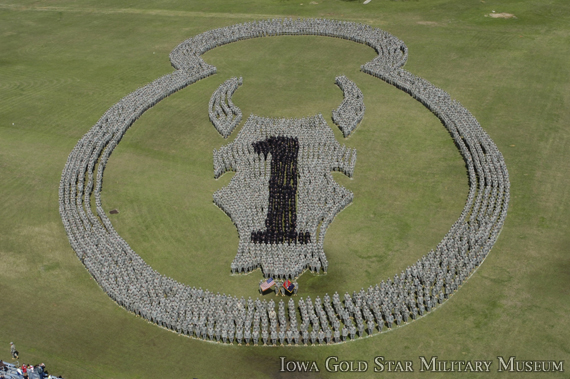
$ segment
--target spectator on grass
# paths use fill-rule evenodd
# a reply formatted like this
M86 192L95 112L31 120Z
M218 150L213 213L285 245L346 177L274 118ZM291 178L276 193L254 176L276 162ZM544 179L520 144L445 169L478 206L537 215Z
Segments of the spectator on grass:
M13 342L11 342L10 345L12 359L14 360L19 358L19 354Z
M44 379L45 367L44 363L41 363L43 364L37 366L37 373L39 377L39 379Z

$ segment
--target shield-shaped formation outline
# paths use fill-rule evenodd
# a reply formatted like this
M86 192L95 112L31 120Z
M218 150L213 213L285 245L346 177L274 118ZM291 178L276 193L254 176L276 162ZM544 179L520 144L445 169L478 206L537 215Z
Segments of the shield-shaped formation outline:
M441 305L474 273L484 260L498 237L507 214L510 184L507 169L501 153L470 112L443 90L403 69L409 52L402 41L382 30L354 22L303 18L254 21L207 31L183 42L171 52L170 59L175 71L156 80L126 96L110 108L80 140L70 154L62 174L59 191L60 214L71 245L81 261L104 291L120 306L158 325L194 338L231 344L274 344L278 341L283 345L341 343L376 334L418 319ZM361 71L378 78L406 92L425 106L439 119L451 135L465 162L469 178L469 192L463 211L439 244L406 270L378 284L374 283L366 290L345 294L343 299L336 293L331 297L300 300L289 299L287 307L281 301L277 307L273 301L248 301L224 294L214 294L206 290L182 284L157 272L145 263L115 231L101 204L103 173L110 155L130 126L147 110L171 94L215 73L217 69L202 60L201 55L218 46L246 39L278 35L315 35L341 38L370 46L378 53L377 57L361 66ZM91 193L95 197L96 215L91 210Z
M339 171L352 178L356 160L356 151L338 143L322 114L310 117L298 118L270 118L250 115L234 141L218 150L214 149L214 171L216 179L228 171L237 172L228 185L214 193L214 203L230 217L238 229L239 241L238 252L231 264L232 274L246 274L259 267L269 282L260 281L260 292L273 283L276 292L297 294L299 286L296 280L305 270L327 273L328 261L323 247L326 232L336 215L352 202L353 193L335 182L330 172ZM217 131L226 139L242 119L241 109L232 102L232 96L244 79L234 77L221 84L211 97L209 105L209 117ZM345 95L343 101L332 113L332 120L341 130L346 138L354 131L364 116L365 108L362 92L355 83L344 76L338 76L335 81Z

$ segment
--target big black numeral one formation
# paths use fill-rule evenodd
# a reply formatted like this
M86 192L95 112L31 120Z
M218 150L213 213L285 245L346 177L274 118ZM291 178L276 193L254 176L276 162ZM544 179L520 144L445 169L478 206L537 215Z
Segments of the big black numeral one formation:
M255 153L262 155L266 160L271 153L271 175L269 181L269 207L265 224L266 230L252 232L251 240L255 243L275 244L282 243L310 243L310 232L297 232L297 194L298 172L297 160L299 148L298 138L292 137L276 136L253 144Z
M356 151L340 144L321 114L300 119L292 118L274 119L250 115L234 141L214 151L214 172L216 178L228 171L236 172L229 184L214 193L214 203L230 217L236 226L240 240L236 256L231 265L231 273L248 273L259 268L264 276L276 279L294 279L308 269L314 272L327 271L328 263L323 247L323 243L328 226L332 223L336 215L352 201L353 193L334 181L332 172L338 170L351 177L356 160Z

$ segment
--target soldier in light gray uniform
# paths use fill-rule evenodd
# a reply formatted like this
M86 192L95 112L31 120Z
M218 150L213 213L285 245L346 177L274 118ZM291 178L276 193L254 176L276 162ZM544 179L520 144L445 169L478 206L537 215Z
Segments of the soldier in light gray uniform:
M339 343L340 341L340 332L338 328L335 328L333 336L334 339L332 340L336 343Z
M324 331L321 328L318 333L318 337L319 343L320 344L322 345L324 343L325 335Z
M266 344L267 346L268 338L269 336L266 328L263 328L262 333L262 337L264 347Z
M422 317L424 315L425 311L425 307L423 303L423 302L419 304L419 313Z
M408 321L410 314L408 309L407 306L404 306L403 312L402 314L404 322L408 322Z
M295 343L295 346L298 346L300 338L300 334L296 327L293 327L292 333L293 335L293 339Z
M356 327L354 325L350 325L350 336L351 340L354 340L355 338L356 331Z
M214 330L215 330L215 334L216 340L219 344L220 341L221 335L221 327L219 322L218 322Z
M342 329L342 341L346 341L347 337L349 333L349 331L345 324Z
M208 326L208 332L209 340L212 341L214 340L214 329L212 325L210 323Z
M239 345L241 346L243 337L243 327L239 325L238 326L236 333L236 339Z
M310 334L312 346L314 346L317 340L317 331L314 329L313 329Z
M234 338L234 328L232 327L231 326L228 330L227 334L228 342L229 344L233 344Z
M288 344L291 345L293 341L293 333L291 329L288 329L286 333L286 336Z
M307 329L303 329L302 332L302 338L304 346L307 346L309 341L309 333Z
M368 334L371 335L372 335L374 330L374 322L370 318L367 320Z
M244 337L246 344L246 346L249 346L249 343L251 339L251 332L249 328L246 328L245 330Z
M413 305L412 310L411 316L413 320L416 320L417 319L418 311L416 307L414 306Z
M15 346L13 342L10 342L10 346L11 354L12 359L17 359L19 358L18 351L17 351Z
M396 323L398 326L401 325L402 320L402 316L399 311L398 313L397 311L396 316Z

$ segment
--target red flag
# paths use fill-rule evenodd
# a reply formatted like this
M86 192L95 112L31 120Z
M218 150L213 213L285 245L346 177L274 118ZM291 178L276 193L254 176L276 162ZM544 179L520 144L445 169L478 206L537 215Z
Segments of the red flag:
M288 280L283 283L283 287L291 294L294 288L294 287L293 283Z

